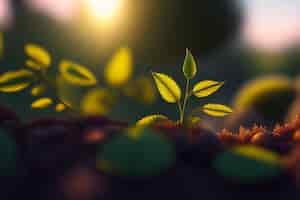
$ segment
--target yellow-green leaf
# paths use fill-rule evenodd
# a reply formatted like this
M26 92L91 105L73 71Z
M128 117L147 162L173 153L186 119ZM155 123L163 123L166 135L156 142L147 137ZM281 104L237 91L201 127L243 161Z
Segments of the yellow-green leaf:
M42 65L37 63L38 62L36 62L32 60L26 60L25 62L25 66L32 69L36 70L40 70L42 67Z
M147 116L139 120L136 124L138 126L148 126L160 121L165 121L169 119L166 116L162 115L149 115L151 116Z
M203 106L202 111L211 116L218 117L223 117L227 115L232 113L233 112L232 109L227 106L219 104L207 104Z
M13 92L18 92L28 87L34 79L33 73L31 71L25 70L19 70L15 71L10 71L0 75L0 92L12 93Z
M128 48L121 48L112 58L111 60L105 68L104 72L104 76L107 83L115 87L118 87L126 83L131 77L133 69L133 58L131 50Z
M56 105L55 108L56 113L57 112L61 112L65 110L66 108L65 104L60 103Z
M31 89L31 95L34 96L38 96L42 94L46 91L46 86L42 84L35 86Z
M156 100L157 96L156 89L151 79L147 77L142 76L137 79L133 81L130 81L129 83L122 87L122 91L124 94L125 95L132 98L137 101L143 104L149 105L153 104Z
M48 67L50 66L51 62L51 57L49 53L43 48L35 44L27 44L25 47L25 53L37 64L35 65L40 65L40 68L36 68L37 66L32 67L35 69L49 68ZM26 65L29 67L34 66L32 65Z
M190 49L186 49L186 55L185 60L183 66L183 72L185 76L187 79L191 79L194 78L197 72L197 67L196 62L192 54L189 50Z
M53 105L53 100L49 98L41 98L35 101L31 104L31 107L35 109L41 109L49 107L52 103Z
M75 85L82 86L92 86L96 84L97 84L97 80L93 73L87 68L83 66L72 62L72 61L65 60L60 63L59 68L61 74L64 79L70 83Z
M164 74L160 73L153 72L152 74L160 94L165 101L169 103L175 103L179 101L180 101L181 95L181 90L175 81L170 77Z
M220 82L209 80L204 80L206 81L202 81L196 84L193 89L193 93L196 97L203 98L201 97L206 97L214 93L221 88L224 84L224 82Z
M87 92L84 96L80 103L81 110L83 114L88 115L108 115L111 110L114 102L114 98L112 94L111 94L109 90L101 88L96 88Z

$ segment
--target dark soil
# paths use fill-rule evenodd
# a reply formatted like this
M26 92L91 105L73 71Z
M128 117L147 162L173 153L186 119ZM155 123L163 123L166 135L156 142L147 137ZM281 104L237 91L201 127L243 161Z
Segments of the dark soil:
M176 149L176 161L171 168L157 176L147 177L124 177L106 173L96 168L96 156L100 147L128 127L127 123L112 121L103 117L89 117L68 120L44 119L25 124L21 124L16 115L8 109L1 107L0 121L1 127L5 128L17 142L19 155L16 176L0 177L0 191L1 199L62 200L118 200L122 199L139 200L167 199L180 200L185 199L189 200L210 199L222 200L245 199L276 199L292 200L297 199L300 194L300 118L283 126L279 126L272 130L267 130L261 127L254 127L250 130L241 128L239 133L234 134L225 130L217 134L207 130L198 125L188 129L170 122L158 123L152 127L157 133L167 136ZM212 167L212 162L217 155L236 145L244 145L253 144L279 153L285 170L278 176L260 183L246 184L223 177Z

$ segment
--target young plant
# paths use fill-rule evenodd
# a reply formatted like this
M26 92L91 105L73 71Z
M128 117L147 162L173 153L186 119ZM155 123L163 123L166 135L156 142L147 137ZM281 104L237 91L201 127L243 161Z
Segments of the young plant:
M186 110L190 97L194 96L198 98L202 98L207 97L211 95L220 89L225 83L211 80L207 80L201 81L196 84L191 88L191 80L194 79L197 73L197 65L195 60L191 52L187 48L185 60L183 66L183 72L186 79L186 85L183 97L182 96L182 92L176 81L169 76L165 74L156 72L151 72L158 90L163 100L164 100L168 103L172 103L177 104L179 111L179 123L184 124L185 120L185 116ZM205 104L202 108L203 112L211 116L218 117L223 117L231 113L232 113L232 109L227 106L219 104ZM157 121L165 120L169 119L163 115L151 115L144 118L137 122L138 125L147 125Z

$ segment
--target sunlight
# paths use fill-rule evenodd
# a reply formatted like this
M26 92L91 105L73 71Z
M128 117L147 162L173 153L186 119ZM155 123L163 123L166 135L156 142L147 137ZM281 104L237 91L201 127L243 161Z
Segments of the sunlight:
M102 21L107 22L108 20L112 20L118 13L123 4L123 0L89 0L89 6L92 13L98 18Z

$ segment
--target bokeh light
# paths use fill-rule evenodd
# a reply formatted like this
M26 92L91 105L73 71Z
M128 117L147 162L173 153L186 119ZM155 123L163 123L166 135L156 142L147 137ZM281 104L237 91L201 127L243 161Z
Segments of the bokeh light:
M61 22L69 22L74 19L74 18L78 13L80 7L80 3L76 1L72 0L58 0L60 1L54 0L28 0L28 5L36 11L40 13L46 14L52 18Z
M1 27L6 26L10 24L13 16L12 11L11 4L10 6L10 1L8 0L0 0L0 25Z
M98 19L103 22L107 22L113 20L114 17L118 15L119 12L122 7L123 3L124 3L123 0L88 0L87 3L88 6L93 15Z
M245 42L249 47L261 50L270 52L274 52L283 51L294 47L298 44L300 44L300 0L288 1L275 0L269 1L253 0L251 1L242 1L245 11L245 23L243 29L243 38Z

